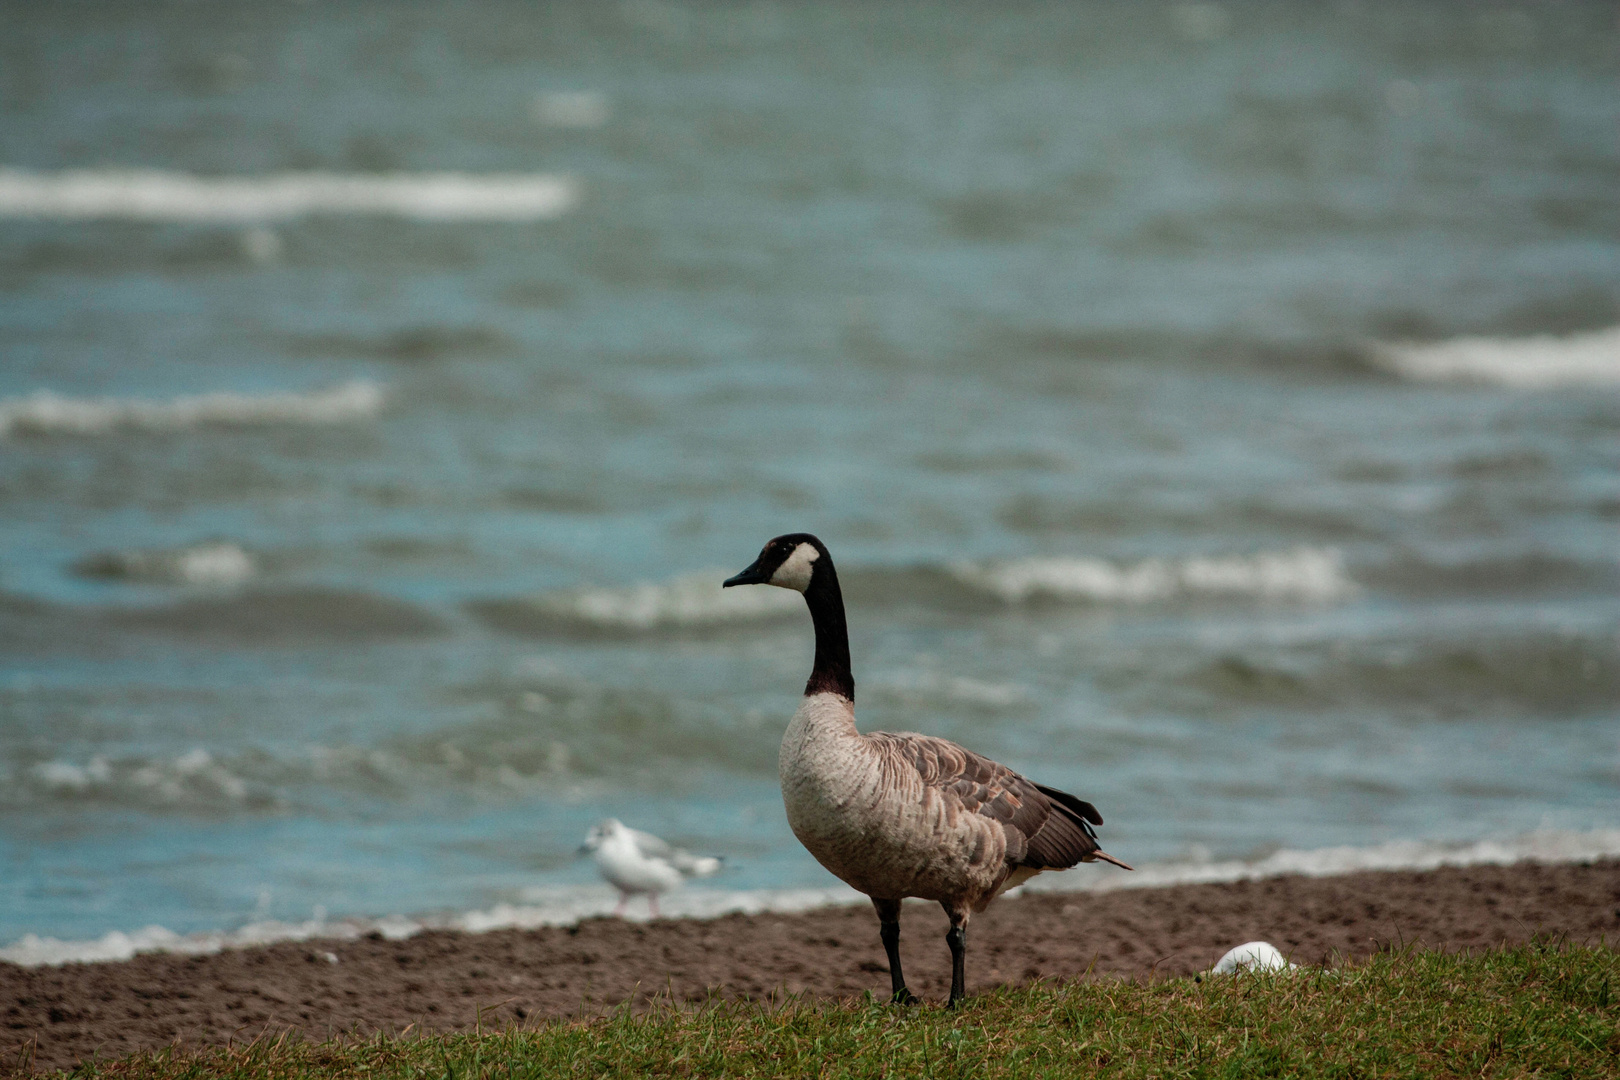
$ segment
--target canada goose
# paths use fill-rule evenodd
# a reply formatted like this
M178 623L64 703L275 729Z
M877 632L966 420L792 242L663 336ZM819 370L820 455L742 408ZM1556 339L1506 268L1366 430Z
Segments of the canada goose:
M620 900L613 914L623 917L630 895L644 893L649 896L649 911L654 918L659 916L658 895L679 887L686 878L711 875L721 868L721 859L711 856L694 856L651 834L628 827L616 819L608 818L592 827L581 847L580 852L593 854L602 876L620 890Z
M944 739L913 733L857 732L854 716L854 694L845 613L836 573L827 547L817 537L799 532L771 539L753 564L723 585L770 584L803 593L815 626L815 659L803 699L784 735L778 763L786 812L792 831L825 868L872 899L880 921L880 936L889 962L895 1003L916 1003L904 980L898 948L901 899L915 896L940 902L951 921L947 939L953 961L951 1008L965 995L965 930L971 913L983 911L995 896L1047 869L1059 870L1100 859L1130 870L1129 866L1100 850L1092 825L1103 824L1096 808L1072 795L1033 782L999 764Z

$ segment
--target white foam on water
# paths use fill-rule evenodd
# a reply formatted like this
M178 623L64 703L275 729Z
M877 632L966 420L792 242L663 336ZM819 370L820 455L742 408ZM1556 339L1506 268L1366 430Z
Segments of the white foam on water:
M1620 326L1611 329L1563 336L1543 335L1521 338L1462 337L1430 344L1387 343L1376 346L1373 354L1378 363L1404 378L1428 382L1472 382L1522 389L1539 389L1563 386L1620 386Z
M220 587L238 585L252 578L257 571L257 563L253 555L237 544L227 541L212 541L177 549L151 549L108 552L88 557L76 565L80 573L92 576L199 586Z
M719 569L693 573L660 583L642 583L620 588L587 588L539 595L531 601L537 610L552 616L612 629L640 631L668 628L717 626L779 616L802 609L803 601L792 591L776 588L745 588L723 589L720 584L731 574Z
M132 932L113 931L93 940L69 941L29 934L13 944L0 949L0 959L26 967L62 965L66 963L120 961L145 953L210 954L229 948L243 948L280 942L319 939L353 939L376 930L395 940L420 931L421 925L396 916L381 920L347 920L329 921L320 916L298 924L269 920L250 923L234 931L217 931L184 935L155 924Z
M524 741L521 720L458 746L458 735L402 740L391 748L309 745L282 755L258 749L216 755L199 746L177 754L61 756L0 763L0 810L91 801L104 810L121 807L163 811L282 810L308 796L309 788L376 791L380 786L400 794L427 789L449 789L501 799L513 794L575 800L602 796L601 779L575 773L575 752L563 741L536 736ZM523 711L540 716L554 707L543 695L526 690L518 700Z
M97 939L74 941L30 934L0 949L0 960L32 968L78 962L118 961L153 952L200 955L285 941L352 940L377 932L389 940L402 940L429 929L480 933L503 929L533 929L574 925L584 919L611 915L618 902L618 892L604 885L527 890L521 903L499 903L488 909L411 918L397 914L377 918L328 919L319 911L307 922L254 921L232 931L212 931L183 935L155 924L133 932L113 931ZM833 887L780 890L679 890L660 898L663 918L712 918L734 913L796 912L832 906L868 903L867 897L843 885ZM635 901L627 913L627 921L641 922L652 918L645 902Z
M100 754L83 763L54 759L36 763L9 780L12 789L7 794L14 800L29 790L58 798L79 796L124 797L138 804L172 806L269 801L269 796L215 758L200 746L171 759L111 761Z
M1301 547L1290 551L1263 553L1249 556L1199 557L1171 560L1154 558L1128 564L1088 557L1040 557L986 564L959 564L950 571L957 580L1012 604L1037 599L1072 600L1119 604L1139 604L1200 597L1244 597L1273 600L1336 601L1354 596L1360 589L1346 571L1342 555L1338 550Z
M320 910L305 922L253 921L235 930L182 935L157 925L130 932L115 931L91 940L66 940L29 934L0 950L0 960L29 967L79 962L124 960L148 952L200 954L285 941L352 940L374 932L396 941L433 928L479 933L495 930L571 926L583 919L610 915L618 901L616 891L602 885L531 888L515 903L499 903L487 909L414 917L327 919ZM1340 847L1308 851L1280 851L1257 861L1195 860L1142 865L1132 874L1109 867L1089 867L1079 872L1045 874L1007 895L1028 891L1090 892L1258 879L1293 874L1318 877L1370 870L1429 870L1444 866L1505 865L1523 861L1561 863L1620 857L1620 828L1581 832L1546 830L1512 837L1453 844L1422 841L1400 841L1367 847ZM712 918L733 913L795 912L869 902L865 896L844 885L826 887L773 890L680 889L661 898L663 917ZM645 903L636 899L628 911L631 922L650 918Z
M832 887L771 890L680 889L659 897L662 917L706 919L732 914L791 913L827 907L869 903L867 896L841 884ZM470 932L512 928L525 929L573 925L582 919L610 915L618 904L618 892L605 886L528 890L521 904L499 904L486 911L460 913L441 925ZM652 916L644 900L632 899L625 914L629 921L645 921Z
M147 221L260 223L323 214L389 216L428 221L529 221L556 218L578 204L578 184L568 177L545 174L400 173L367 175L308 172L229 177L211 177L154 170L81 170L47 173L0 167L0 217L79 220L112 219Z
M1322 877L1366 871L1430 870L1448 866L1507 865L1518 862L1563 863L1620 857L1620 828L1585 831L1543 830L1512 837L1453 843L1415 840L1394 841L1366 847L1344 846L1302 851L1285 849L1254 861L1197 859L1139 866L1132 874L1106 867L1086 868L1080 873L1045 873L1022 888L1031 891L1111 891L1119 889L1250 880L1287 875Z
M39 784L48 790L76 793L82 793L112 780L112 767L105 757L97 756L84 765L56 760L38 763L29 770L29 775Z
M177 580L190 585L231 585L238 584L252 577L256 570L255 559L235 543L218 542L194 546L172 553L172 573Z
M167 432L199 427L277 424L332 424L371 419L380 413L387 398L383 387L367 380L354 380L338 386L318 391L257 394L221 392L184 396L165 401L117 397L71 398L48 391L0 400L0 437L16 434L93 436L132 430Z

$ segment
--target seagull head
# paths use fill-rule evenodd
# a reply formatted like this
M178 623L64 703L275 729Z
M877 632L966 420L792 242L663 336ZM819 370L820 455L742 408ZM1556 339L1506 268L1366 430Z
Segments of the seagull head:
M617 819L609 818L603 820L592 827L577 852L582 855L594 853L600 848L602 844L625 828Z

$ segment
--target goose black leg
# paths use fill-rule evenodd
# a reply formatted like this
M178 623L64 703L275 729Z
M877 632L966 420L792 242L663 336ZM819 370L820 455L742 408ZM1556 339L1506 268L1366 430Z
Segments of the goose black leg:
M952 925L946 936L946 940L952 954L953 969L951 989L947 1007L954 1008L965 995L965 933L969 912L945 906Z
M918 1004L918 1000L908 989L903 975L898 945L900 933L899 919L901 904L899 900L882 900L874 897L873 901L880 921L880 937L885 949L890 969L892 985L892 1003L904 1005Z

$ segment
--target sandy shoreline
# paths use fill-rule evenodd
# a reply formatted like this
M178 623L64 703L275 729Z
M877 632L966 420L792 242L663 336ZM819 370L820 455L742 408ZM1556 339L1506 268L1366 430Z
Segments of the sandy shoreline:
M195 1047L290 1031L317 1040L343 1032L470 1029L482 1011L484 1024L530 1023L670 995L681 1002L789 991L841 997L884 991L889 983L872 911L863 905L806 912L636 923L594 918L576 927L477 934L435 930L404 940L290 942L203 956L148 955L122 962L26 968L0 962L0 1071L31 1056L39 1068L65 1067L91 1056L112 1057L176 1042ZM1301 963L1319 963L1335 953L1359 956L1403 942L1448 949L1478 948L1550 933L1578 941L1620 938L1620 859L1574 864L1534 864L1359 873L1327 878L1300 877L1090 893L1038 893L999 902L972 923L969 941L969 990L1043 977L1185 975L1207 968L1227 947L1255 939L1269 940ZM942 998L949 981L944 919L937 906L918 904L905 908L902 948L911 987L930 1000Z

